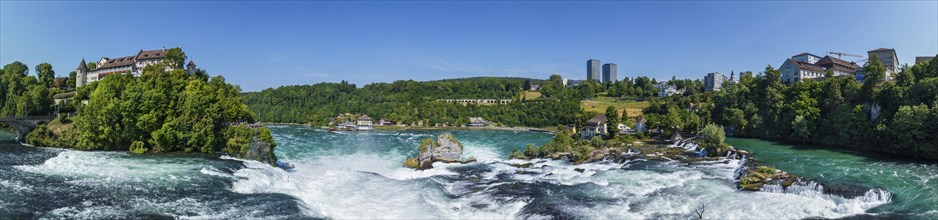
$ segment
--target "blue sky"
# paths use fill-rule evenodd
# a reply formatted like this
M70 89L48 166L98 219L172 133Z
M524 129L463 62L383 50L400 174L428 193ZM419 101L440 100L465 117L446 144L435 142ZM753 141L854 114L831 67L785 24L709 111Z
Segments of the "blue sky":
M938 55L938 1L890 2L817 2L799 1L747 2L741 1L673 2L527 2L428 2L424 1L404 2L250 2L179 1L151 2L45 2L1 1L0 6L0 64L18 60L32 67L42 62L50 62L61 77L76 68L80 60L133 55L137 50L180 46L202 68L214 75L220 74L249 92L277 86L346 80L360 85L402 79L426 80L478 76L510 76L545 78L556 73L575 80L585 78L585 60L593 58L618 64L619 78L643 75L664 79L671 77L701 79L707 72L760 71L767 65L779 66L786 57L802 52L822 55L834 51L864 55L867 50L883 47L896 49L901 63L912 63L915 56ZM861 58L844 57L847 61Z

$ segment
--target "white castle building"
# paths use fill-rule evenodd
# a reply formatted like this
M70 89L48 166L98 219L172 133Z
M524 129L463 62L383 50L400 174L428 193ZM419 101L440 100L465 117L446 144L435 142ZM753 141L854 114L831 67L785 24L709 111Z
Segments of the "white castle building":
M99 80L108 75L115 74L132 74L139 77L146 66L160 63L165 59L167 50L164 48L156 50L140 50L136 55L116 58L111 58L103 57L97 62L97 66L94 70L89 70L84 58L76 70L77 79L76 80L76 87L80 87ZM190 59L186 69L190 73L196 69L196 65ZM169 71L174 68L168 65L165 70Z

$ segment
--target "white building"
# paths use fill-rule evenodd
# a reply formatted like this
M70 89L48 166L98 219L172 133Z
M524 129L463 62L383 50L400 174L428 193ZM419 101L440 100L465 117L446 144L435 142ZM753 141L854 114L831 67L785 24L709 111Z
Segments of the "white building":
M800 61L793 58L789 58L780 66L779 70L781 73L781 81L784 83L792 83L797 82L803 79L811 79L824 77L826 72L824 68L813 63L809 63Z
M587 80L579 80L567 79L565 78L562 80L564 88L565 87L572 87L577 86L581 84Z
M811 54L809 53L805 52L796 55L791 58L800 62L809 63L813 64L818 62L822 58L816 55Z
M361 115L357 120L357 124L356 122L357 128L356 126L357 130L373 130L373 125L372 118L366 115Z
M853 75L862 68L854 62L851 62L830 56L821 57L808 53L801 53L786 60L779 68L781 75L781 81L784 83L793 83L805 79L816 79L825 77L826 73L829 71L833 73L833 76Z
M77 77L76 82L76 87L80 87L89 83L97 81L108 75L115 74L132 74L139 77L145 67L154 64L160 63L166 58L166 48L156 50L141 50L135 55L116 58L112 58L102 57L97 63L96 68L92 70L87 68L86 62L83 58L80 65L76 70ZM190 61L188 66L190 73L196 68L195 64ZM165 68L168 71L173 69L170 65Z
M671 96L677 94L683 94L685 91L685 89L679 89L674 85L670 85L663 83L658 83L660 84L655 84L655 88L658 90L659 96L660 97L666 97Z
M606 124L608 120L606 116L602 114L597 114L592 118L584 124L584 128L582 129L580 134L582 139L590 139L595 136L600 135L605 135L609 133L607 133Z

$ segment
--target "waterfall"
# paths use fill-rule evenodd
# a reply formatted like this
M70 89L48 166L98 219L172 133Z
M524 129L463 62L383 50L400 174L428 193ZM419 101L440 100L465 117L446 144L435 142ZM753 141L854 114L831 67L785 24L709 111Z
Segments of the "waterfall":
M824 191L825 187L821 184L813 181L799 181L786 188L778 184L764 184L760 190L761 192L782 193L794 194L801 196L817 198L826 197L835 197L841 201L853 201L868 204L879 204L891 202L892 193L889 192L880 188L872 188L863 193L863 195L852 198L849 196L834 194L825 194Z

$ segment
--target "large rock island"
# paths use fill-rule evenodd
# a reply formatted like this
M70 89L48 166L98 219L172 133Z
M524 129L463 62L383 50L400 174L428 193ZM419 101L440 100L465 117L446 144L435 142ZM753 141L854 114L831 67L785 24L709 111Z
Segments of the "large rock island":
M257 114L249 110L242 100L240 86L228 84L223 76L209 76L203 69L197 69L191 61L187 70L183 68L187 57L180 47L165 50L166 57L163 61L146 65L139 74L110 74L95 81L78 85L67 100L61 100L56 107L59 116L50 123L36 127L34 131L26 135L25 142L35 146L70 148L81 150L125 151L138 154L148 153L187 152L212 154L221 153L245 159L259 160L274 165L276 161L273 154L274 141L267 129L257 123ZM76 71L95 71L82 60ZM39 110L43 113L51 110Z
M445 133L438 136L435 140L427 138L422 141L418 148L418 154L416 158L412 157L406 159L404 166L420 170L433 168L432 163L437 162L452 163L456 162L461 163L466 163L475 161L476 159L471 157L465 160L461 159L464 146L449 133Z

